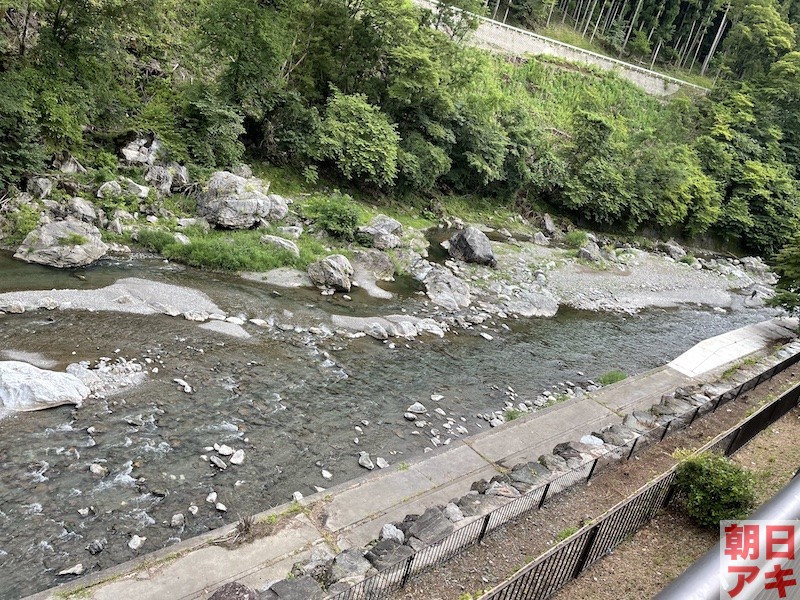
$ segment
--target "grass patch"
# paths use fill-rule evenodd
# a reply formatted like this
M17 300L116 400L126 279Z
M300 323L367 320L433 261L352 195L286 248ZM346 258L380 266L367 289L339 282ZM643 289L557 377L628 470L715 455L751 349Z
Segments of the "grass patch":
M517 409L511 408L507 408L504 412L504 417L506 421L511 421L515 420L519 418L526 413Z
M223 271L249 271L262 272L285 266L303 269L326 253L324 246L317 240L309 236L302 236L296 242L301 256L296 256L290 251L259 242L265 232L261 230L229 231L215 231L205 232L199 228L188 228L185 233L192 243L185 245L176 242L170 233L157 230L143 230L139 232L139 243L145 247L158 252L170 259L195 267Z
M744 367L754 365L758 363L758 359L754 357L748 357L737 362L725 369L722 373L720 377L722 379L728 379L737 372Z
M561 530L556 536L556 542L561 542L568 538L578 531L578 527L572 526L573 527L568 527Z
M577 249L583 247L588 241L588 235L585 231L579 230L575 230L568 232L565 236L565 244L570 247Z
M57 239L60 246L72 246L81 245L87 243L89 240L85 237L79 234L71 233L66 236Z
M612 370L602 375L599 379L599 382L604 386L612 384L624 380L629 376L626 373L620 370Z
M22 243L26 236L38 226L40 219L40 214L38 210L31 206L27 205L23 205L11 212L6 217L9 223L8 232L4 241L11 246L17 246Z
M401 461L397 466L397 470L402 472L403 471L408 471L410 467L408 463L405 461Z

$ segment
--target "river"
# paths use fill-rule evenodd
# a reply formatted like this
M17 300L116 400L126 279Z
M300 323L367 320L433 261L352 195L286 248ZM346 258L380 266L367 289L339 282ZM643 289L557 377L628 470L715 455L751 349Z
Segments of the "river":
M321 296L313 290L283 290L225 275L206 273L145 256L105 263L76 273L56 271L15 261L0 253L0 292L28 289L98 288L123 277L139 277L201 289L226 312L301 325L294 331L246 327L252 338L240 339L205 330L182 318L68 311L38 311L0 317L0 352L29 353L48 359L57 370L79 360L94 362L101 357L136 359L150 370L146 383L105 400L89 400L82 408L64 407L12 416L0 422L0 598L15 599L67 580L56 573L80 562L89 573L135 557L127 543L133 533L147 538L141 552L154 550L289 500L295 490L310 495L316 486L329 487L364 473L356 460L361 449L396 464L430 446L430 440L402 417L407 406L417 400L432 406L431 393L445 396L438 404L474 434L489 426L475 414L502 408L506 386L512 386L522 399L535 398L542 390L567 379L579 383L616 368L632 375L665 363L700 340L775 315L766 309L721 313L708 310L648 310L634 316L560 311L555 318L508 321L508 330L494 324L489 342L472 330L449 334L445 339L421 338L393 347L369 338L346 340L334 335L323 339L302 330L328 320L330 314L370 315L412 311L420 300L410 284L396 285L397 299L381 303L355 291L352 301ZM219 471L200 458L214 442L245 450L245 463ZM229 510L222 514L204 499L214 489ZM106 549L94 556L85 549L91 541L106 538ZM187 516L184 530L173 529L168 525L176 512ZM192 394L185 393L172 379L183 378L196 389ZM104 478L88 471L93 462L110 471ZM322 479L322 467L334 474L332 481ZM192 503L200 509L194 517L187 510Z

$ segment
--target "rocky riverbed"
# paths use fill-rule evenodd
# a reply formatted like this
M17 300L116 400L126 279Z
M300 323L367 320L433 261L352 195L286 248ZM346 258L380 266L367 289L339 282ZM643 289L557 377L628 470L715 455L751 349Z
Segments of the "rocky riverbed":
M19 361L73 377L82 385L73 403L35 412L10 412L0 423L0 597L15 598L193 536L237 518L344 481L372 468L381 469L551 403L595 389L602 374L616 368L634 374L666 362L699 340L776 314L763 306L775 278L760 260L690 255L674 241L646 250L610 237L570 235L568 223L514 221L512 231L450 221L424 232L379 214L358 233L373 247L334 247L305 271L284 268L266 273L223 274L199 271L118 245L99 245L99 227L132 234L172 217L153 211L140 215L104 214L88 201L49 204L41 227L16 254L30 265L0 252L0 361ZM210 222L258 224L261 219L282 219L281 236L265 235L262 241L293 252L291 238L313 231L314 225L288 209L288 201L226 174L202 210ZM52 259L75 267L59 271L43 265ZM178 220L178 228L198 225L202 218Z

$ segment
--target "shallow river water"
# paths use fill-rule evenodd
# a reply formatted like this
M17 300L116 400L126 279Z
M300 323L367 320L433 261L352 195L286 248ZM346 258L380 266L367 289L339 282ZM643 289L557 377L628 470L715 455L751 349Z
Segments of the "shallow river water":
M247 327L251 339L239 339L208 331L180 318L66 311L40 311L0 317L0 353L38 353L62 370L70 362L118 356L149 363L147 383L105 400L88 400L82 408L63 407L18 415L0 421L0 598L17 599L68 579L56 573L80 562L89 573L135 557L126 544L134 533L147 538L141 552L154 550L291 499L292 492L313 493L315 486L331 487L365 472L356 462L360 449L396 464L430 446L429 436L417 436L402 415L408 405L419 400L431 407L430 394L444 395L439 404L473 434L488 428L475 414L500 409L510 384L524 400L561 381L581 382L617 367L632 375L664 363L702 339L773 315L769 310L750 310L724 314L706 310L649 310L635 316L560 311L556 318L508 321L509 329L493 328L491 343L470 330L450 334L443 340L423 338L393 348L371 339L319 338L303 332ZM419 301L411 286L398 285L399 299L380 304L356 292L352 302L322 297L314 290L278 290L231 276L212 275L145 257L101 265L76 274L24 265L0 253L0 292L25 289L97 288L129 275L199 288L228 313L306 324L324 323L332 313L366 315L413 310ZM214 442L245 450L245 462L221 472L199 458ZM229 511L222 514L204 499L214 489ZM93 556L86 548L91 541L106 538L106 549ZM169 521L176 512L187 516L184 530L170 528ZM187 395L172 379L184 378L197 391ZM110 473L104 477L90 473L89 464L103 464ZM332 482L322 479L321 467L334 474ZM192 503L200 509L195 517L186 510Z

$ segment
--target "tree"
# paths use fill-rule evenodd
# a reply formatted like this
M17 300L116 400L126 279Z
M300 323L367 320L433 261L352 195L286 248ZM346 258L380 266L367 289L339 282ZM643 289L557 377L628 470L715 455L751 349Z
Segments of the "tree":
M751 79L767 73L771 64L793 48L795 40L795 30L782 17L774 0L741 0L732 18L733 25L725 40L726 58L724 65L730 72L733 78Z
M368 103L366 98L363 94L346 95L335 89L326 106L325 115L321 123L319 145L319 155L321 159L330 160L344 177L350 180L360 180L382 187L390 187L396 179L399 138L396 128L378 108Z
M774 269L779 275L779 280L776 287L776 295L771 301L772 306L780 306L792 312L800 311L800 233L795 233L791 240L781 250L774 258Z

